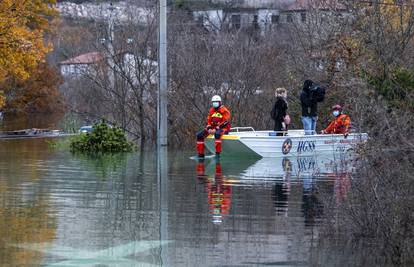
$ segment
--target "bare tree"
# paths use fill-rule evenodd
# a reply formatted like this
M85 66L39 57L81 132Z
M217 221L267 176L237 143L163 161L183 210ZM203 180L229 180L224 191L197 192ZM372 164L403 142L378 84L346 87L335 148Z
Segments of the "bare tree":
M348 33L348 39L343 39L343 48L335 52L351 61L347 68L334 76L339 88L345 89L340 96L346 98L352 108L353 119L360 131L368 132L370 139L365 147L361 147L358 153L357 171L352 175L352 183L346 199L329 214L321 235L325 241L319 243L325 250L316 250L315 255L321 255L321 251L326 251L327 247L340 247L344 256L353 253L359 257L358 265L383 265L408 266L413 264L414 258L412 253L414 241L414 228L410 222L414 220L413 189L414 191L413 174L414 142L412 134L414 129L413 120L414 109L413 105L414 87L412 56L413 32L413 5L374 2L361 5L359 1L353 8L352 33ZM344 263L345 258L338 257L338 261L330 264Z
M143 26L138 25L132 20L128 23L120 24L113 20L109 24L98 27L95 32L97 36L94 50L98 52L101 58L87 69L82 71L81 84L81 90L76 91L78 95L73 103L72 109L76 111L81 110L90 116L97 118L103 118L125 129L135 139L139 139L142 147L147 139L151 140L155 130L156 120L156 82L157 68L155 44L156 36L156 17L152 12L148 12L147 25Z

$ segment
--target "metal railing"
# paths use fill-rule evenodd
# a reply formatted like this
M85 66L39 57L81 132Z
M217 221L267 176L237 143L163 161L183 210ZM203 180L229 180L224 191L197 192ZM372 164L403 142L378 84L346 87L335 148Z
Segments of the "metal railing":
M253 131L254 133L255 129L252 127L232 127L230 130L230 132L234 132L249 131Z

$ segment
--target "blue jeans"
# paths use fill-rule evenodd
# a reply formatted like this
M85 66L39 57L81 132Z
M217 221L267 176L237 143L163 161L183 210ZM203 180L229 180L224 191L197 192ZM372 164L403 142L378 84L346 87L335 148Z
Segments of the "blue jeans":
M306 117L302 116L301 118L305 132L305 135L311 135L316 133L316 125L317 117Z

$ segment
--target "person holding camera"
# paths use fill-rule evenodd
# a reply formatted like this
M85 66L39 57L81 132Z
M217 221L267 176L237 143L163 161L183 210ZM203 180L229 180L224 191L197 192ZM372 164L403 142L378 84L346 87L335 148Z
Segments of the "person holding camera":
M288 106L287 103L287 92L285 88L277 88L275 92L276 100L276 101L271 112L271 118L275 121L274 132L275 130L277 136L283 136L285 133L282 131L287 131L287 127L289 123L290 119L288 114L287 113Z
M311 135L316 133L317 111L317 106L318 102L322 102L324 98L325 89L317 84L310 80L305 80L304 83L300 98L302 109L302 117L301 119L304 127L305 135Z

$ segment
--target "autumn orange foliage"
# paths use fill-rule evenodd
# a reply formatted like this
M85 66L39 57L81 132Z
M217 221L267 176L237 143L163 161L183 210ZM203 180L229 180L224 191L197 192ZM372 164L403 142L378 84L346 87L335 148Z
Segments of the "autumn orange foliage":
M62 80L57 71L46 63L42 63L36 69L29 78L24 80L20 79L8 79L7 82L3 82L0 86L4 88L7 96L7 102L5 110L7 111L18 112L33 113L58 112L63 111L64 107L62 99L60 94L58 88Z
M44 35L50 28L50 19L58 13L54 7L56 0L0 0L0 81L11 76L25 79L29 77L31 72L39 63L44 61L45 54L52 49L50 45L44 41Z
M0 111L2 111L6 103L6 99L4 93L4 91L2 90L0 90Z
M0 92L0 109L29 112L46 112L55 111L55 109L61 109L59 93L57 87L60 83L60 79L58 73L49 67L45 60L45 56L52 48L51 44L45 40L45 35L53 30L52 21L57 15L57 11L55 8L56 0L0 0Z

